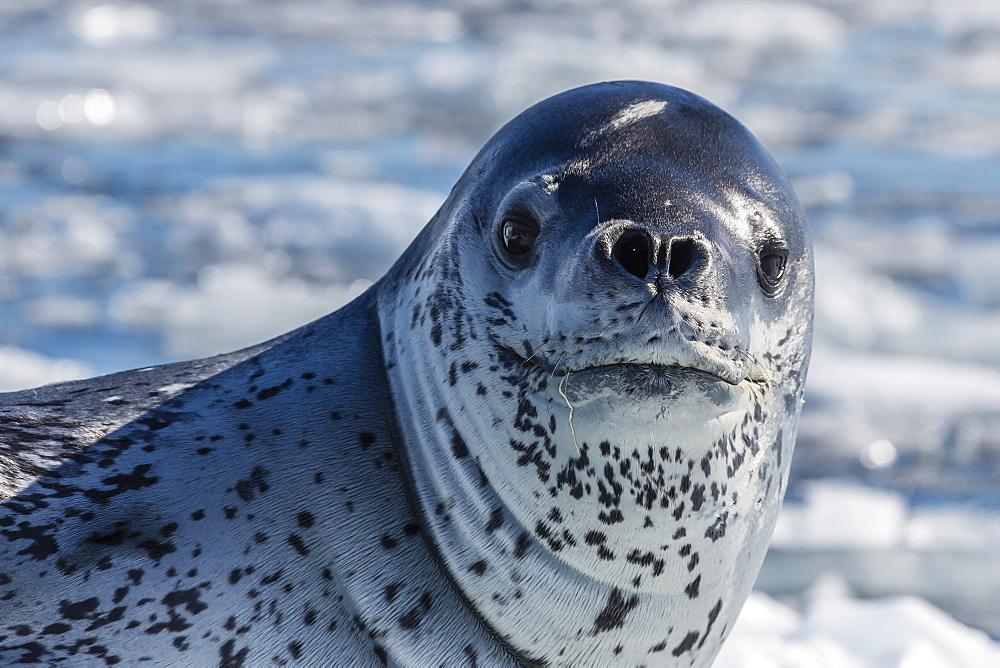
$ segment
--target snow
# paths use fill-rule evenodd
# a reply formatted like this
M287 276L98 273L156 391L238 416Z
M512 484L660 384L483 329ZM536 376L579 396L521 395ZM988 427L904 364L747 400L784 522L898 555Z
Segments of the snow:
M805 503L784 506L771 545L782 548L809 548L850 547L864 549L886 548L899 544L907 512L906 502L900 495L871 489L856 484L837 482L814 482L806 490Z
M804 485L803 501L790 501L785 504L772 540L772 547L783 550L879 550L904 548L915 551L980 552L987 555L1000 551L1000 511L958 506L936 506L911 508L902 494L891 490L881 490L842 480L816 480Z
M350 288L312 286L296 278L274 278L265 269L252 265L229 264L220 266L209 265L200 269L197 288L183 288L166 281L144 281L119 294L110 305L112 317L126 325L157 328L164 333L166 351L179 356L204 356L248 346L326 314L346 304L353 295Z
M806 399L808 409L800 429L800 437L830 441L826 435L836 430L839 438L827 445L858 459L874 444L883 440L899 451L930 452L947 449L958 456L955 447L1000 451L1000 434L991 430L998 422L997 408L1000 404L1000 368L912 355L849 352L819 343L814 350ZM962 445L963 432L969 442Z
M1000 665L1000 648L983 632L964 626L924 600L911 596L864 600L854 598L841 582L832 577L817 583L801 613L761 593L754 593L746 603L729 639L714 664L714 668L979 668Z

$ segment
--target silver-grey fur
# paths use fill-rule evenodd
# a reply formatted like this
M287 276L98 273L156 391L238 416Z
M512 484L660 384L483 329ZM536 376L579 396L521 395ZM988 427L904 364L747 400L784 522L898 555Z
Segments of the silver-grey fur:
M709 665L734 621L760 566L786 484L809 352L812 308L812 256L805 219L785 179L753 136L724 112L690 93L652 83L614 82L569 91L532 107L501 130L478 155L439 212L385 278L351 305L279 339L230 355L3 395L0 419L0 662L53 662L380 665ZM514 217L540 229L534 247L516 258L505 251L499 229ZM773 282L761 265L776 252L788 259Z

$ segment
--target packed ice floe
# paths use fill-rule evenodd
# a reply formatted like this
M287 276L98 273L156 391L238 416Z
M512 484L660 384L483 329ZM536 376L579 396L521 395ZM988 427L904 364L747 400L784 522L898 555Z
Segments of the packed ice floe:
M966 627L922 599L910 596L865 600L853 598L836 576L819 581L807 595L803 609L799 611L761 593L753 593L745 605L728 641L714 664L715 668L983 668L1000 664L1000 648L984 632Z

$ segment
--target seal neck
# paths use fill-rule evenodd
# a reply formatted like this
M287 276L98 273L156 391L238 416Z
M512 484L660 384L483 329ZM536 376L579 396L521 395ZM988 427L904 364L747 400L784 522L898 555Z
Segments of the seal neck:
M603 400L575 408L563 380L533 366L497 345L488 332L489 299L475 299L462 277L453 240L446 236L419 264L381 285L378 297L383 346L394 403L404 438L402 457L409 470L416 503L448 573L481 618L507 645L531 661L595 665L626 661L644 664L661 651L708 665L719 649L754 581L773 529L787 475L787 457L781 458L794 436L794 421L766 418L780 410L761 389L747 389L729 412L707 418L691 410L666 410L661 403Z

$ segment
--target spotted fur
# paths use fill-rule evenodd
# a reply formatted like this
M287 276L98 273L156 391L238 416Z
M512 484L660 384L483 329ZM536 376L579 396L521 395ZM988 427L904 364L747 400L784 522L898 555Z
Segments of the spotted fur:
M0 664L379 665L708 665L731 626L759 568L786 482L809 348L812 278L805 220L779 171L741 125L699 98L668 87L630 82L587 87L552 98L519 116L484 148L433 221L384 279L346 308L276 340L229 355L0 396ZM703 257L685 280L644 282L614 268L607 251L617 233L636 227L694 240ZM498 256L496 224L515 204L543 221L536 260L516 268ZM764 238L788 243L791 258L786 286L772 299L758 291L751 262Z

